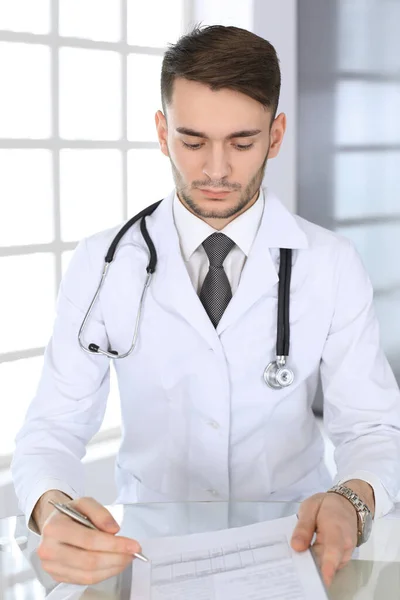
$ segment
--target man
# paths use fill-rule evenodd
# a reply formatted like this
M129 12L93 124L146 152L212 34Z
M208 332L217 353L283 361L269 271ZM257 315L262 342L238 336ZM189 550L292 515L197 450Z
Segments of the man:
M139 336L132 354L114 363L119 381L124 435L117 461L118 501L241 499L246 500L303 500L292 542L294 550L305 551L316 531L315 549L325 582L329 585L336 570L348 562L356 544L366 540L371 517L388 513L399 487L400 427L400 393L379 344L379 332L373 309L371 284L354 249L347 240L289 213L268 189L261 187L268 158L277 157L286 129L286 115L277 113L281 74L275 50L268 42L247 31L233 27L214 26L193 30L165 53L161 81L163 109L154 116L161 150L171 163L176 188L145 221L159 259L142 308ZM82 458L87 442L100 427L105 408L109 381L109 358L81 351L78 341L79 328L99 282L107 250L118 228L94 235L79 244L59 291L57 320L46 353L42 379L16 443L13 471L16 491L30 526L43 534L39 552L44 567L58 580L80 583L96 582L120 571L140 548L137 543L113 535L116 531L105 508L84 496ZM123 352L130 347L149 257L138 222L123 236L85 333L86 342ZM294 384L276 390L267 386L262 373L275 356L280 247L293 249L290 295L290 348L288 364L295 376ZM336 446L337 475L334 483L346 485L328 493L332 483L323 462L324 445L311 410L319 373L323 382L326 426ZM87 531L51 509L47 499L69 501L95 522L102 532Z

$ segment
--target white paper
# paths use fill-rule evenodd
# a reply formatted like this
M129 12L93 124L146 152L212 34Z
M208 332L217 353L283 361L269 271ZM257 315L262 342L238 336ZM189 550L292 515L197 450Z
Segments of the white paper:
M310 551L296 553L290 546L291 536L298 518L294 515L288 517L237 528L175 537L154 538L142 541L142 549L145 556L149 558L148 564L138 560L133 561L131 600L245 600L326 600L327 596Z

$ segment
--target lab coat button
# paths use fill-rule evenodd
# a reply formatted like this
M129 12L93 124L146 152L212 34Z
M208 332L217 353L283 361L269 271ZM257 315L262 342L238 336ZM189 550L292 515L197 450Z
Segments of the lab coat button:
M213 428L215 429L219 429L220 425L215 421L212 420L208 421L208 425Z
M206 491L213 496L214 496L214 497L219 495L217 491L213 489L207 489Z

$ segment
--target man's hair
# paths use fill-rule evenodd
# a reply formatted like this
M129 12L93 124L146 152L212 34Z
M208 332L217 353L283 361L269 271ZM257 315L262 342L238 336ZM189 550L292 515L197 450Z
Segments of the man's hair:
M164 55L161 74L161 95L163 111L166 116L166 107L171 104L174 80L179 77L208 85L213 92L224 88L240 92L259 102L272 113L271 125L276 115L279 99L281 80L279 61L274 47L266 40L247 30L232 26L213 25L202 27L196 25L191 32L181 37L176 44L170 46Z

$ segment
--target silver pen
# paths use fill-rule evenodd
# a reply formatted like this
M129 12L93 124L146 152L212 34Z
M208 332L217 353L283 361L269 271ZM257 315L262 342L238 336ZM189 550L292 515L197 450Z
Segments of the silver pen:
M66 515L85 526L99 531L99 529L92 523L88 517L82 514L71 507L65 504L55 502L51 500L47 501L54 506L58 510L62 513ZM133 553L133 556L145 562L148 562L148 560L143 554L139 553Z

